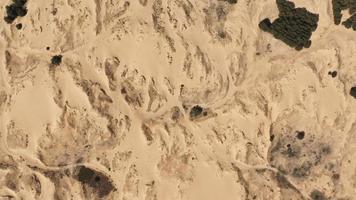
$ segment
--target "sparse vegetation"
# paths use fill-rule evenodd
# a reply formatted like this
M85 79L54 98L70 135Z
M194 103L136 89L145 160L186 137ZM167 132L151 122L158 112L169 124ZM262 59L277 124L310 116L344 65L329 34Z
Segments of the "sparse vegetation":
M18 17L22 17L26 15L28 10L27 9L25 5L27 2L27 0L13 0L12 4L6 6L6 14L7 14L4 18L5 22L9 23L10 24Z
M348 28L352 28L355 32L356 30L356 14L353 15L343 22L342 21L342 26L343 24L346 28L350 29Z
M62 61L62 55L56 55L52 57L51 62L53 65L60 65Z
M354 97L356 100L356 87L352 87L350 90L350 95Z
M356 0L349 0L349 12L350 14L354 14L356 11Z
M311 192L310 196L312 200L327 200L327 199L323 193L317 190L315 190Z
M18 24L16 24L16 28L19 30L22 29L22 24L20 23Z
M332 0L333 11L334 17L334 22L337 26L338 25L341 23L342 16L341 11L346 9L349 8L349 1L351 0Z
M237 2L237 0L224 0L227 2L231 4L236 4Z
M349 10L349 14L352 16L342 22L342 26L343 24L347 29L352 28L355 32L356 30L356 0L332 0L333 12L334 18L334 22L337 26L338 25L341 23L342 19L343 16L341 12L344 10L350 9Z
M329 71L328 74L333 78L335 78L337 75L337 71Z
M199 116L200 116L203 111L203 108L201 106L197 105L193 107L192 106L190 113L190 118L195 118Z
M260 29L267 32L271 33L275 38L280 40L297 50L301 50L304 48L309 48L311 45L311 39L312 33L316 30L318 23L319 18L318 14L311 13L304 8L295 8L294 3L286 0L276 0L277 5L279 10L279 18L272 22L267 18L261 21L259 24Z
M297 131L297 136L296 137L300 140L302 140L304 138L305 134L305 132L303 131Z

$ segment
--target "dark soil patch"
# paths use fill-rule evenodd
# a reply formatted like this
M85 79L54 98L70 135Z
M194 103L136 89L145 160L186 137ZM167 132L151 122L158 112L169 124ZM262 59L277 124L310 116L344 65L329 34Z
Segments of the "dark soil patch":
M114 186L108 177L101 173L91 169L84 166L81 166L78 171L79 171L75 178L82 183L91 187L95 190L100 198L101 198L108 195L111 191L115 190Z

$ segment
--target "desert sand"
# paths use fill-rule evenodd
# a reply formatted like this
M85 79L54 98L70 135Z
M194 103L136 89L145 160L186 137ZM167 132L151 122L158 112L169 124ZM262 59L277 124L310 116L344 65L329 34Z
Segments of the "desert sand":
M351 88L356 86L356 31L334 23L332 0L293 0L296 7L303 7L319 16L317 29L312 33L310 47L297 51L259 28L260 21L266 18L273 20L279 16L275 0L36 0L28 0L18 17L7 16L6 8L13 0L1 0L0 8L0 200L92 200L96 199L133 200L288 200L310 199L356 200L356 97L351 96ZM345 9L342 20L351 16Z

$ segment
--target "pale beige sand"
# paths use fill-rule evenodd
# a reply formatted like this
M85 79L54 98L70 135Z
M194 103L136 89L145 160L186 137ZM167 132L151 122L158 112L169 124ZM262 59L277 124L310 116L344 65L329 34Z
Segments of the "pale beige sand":
M331 0L293 0L297 5L319 14L318 30L312 34L312 48L296 51L258 28L259 21L267 17L276 18L278 13L274 0L241 0L231 5L223 0L28 0L28 14L9 25L2 20L10 0L1 0L0 5L0 129L0 199L78 200L82 199L153 200L185 200L294 199L356 199L356 99L349 95L350 88L356 84L356 32L333 24ZM82 165L96 172L98 183L83 183L77 178ZM189 117L190 109L196 105L203 107L206 114L195 118ZM63 62L58 66L51 65L51 56L63 54ZM305 131L305 137L301 140L296 137L298 131ZM338 77L332 78L327 72L338 70ZM23 25L22 30L17 30L15 26L20 21Z

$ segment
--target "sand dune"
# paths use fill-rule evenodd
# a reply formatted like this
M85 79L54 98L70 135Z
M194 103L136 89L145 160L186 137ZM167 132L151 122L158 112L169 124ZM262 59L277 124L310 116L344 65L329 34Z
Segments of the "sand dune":
M272 21L279 17L276 0L86 0L37 0L19 1L3 0L0 4L0 58L0 199L67 200L111 199L116 200L214 200L259 199L264 200L335 199L356 200L356 88L356 37L356 31L341 24L335 25L332 0L293 0L296 7L303 8L318 15L317 29L311 33L311 46L298 51L258 27L261 20L268 18ZM342 10L342 21L351 17L347 10Z

